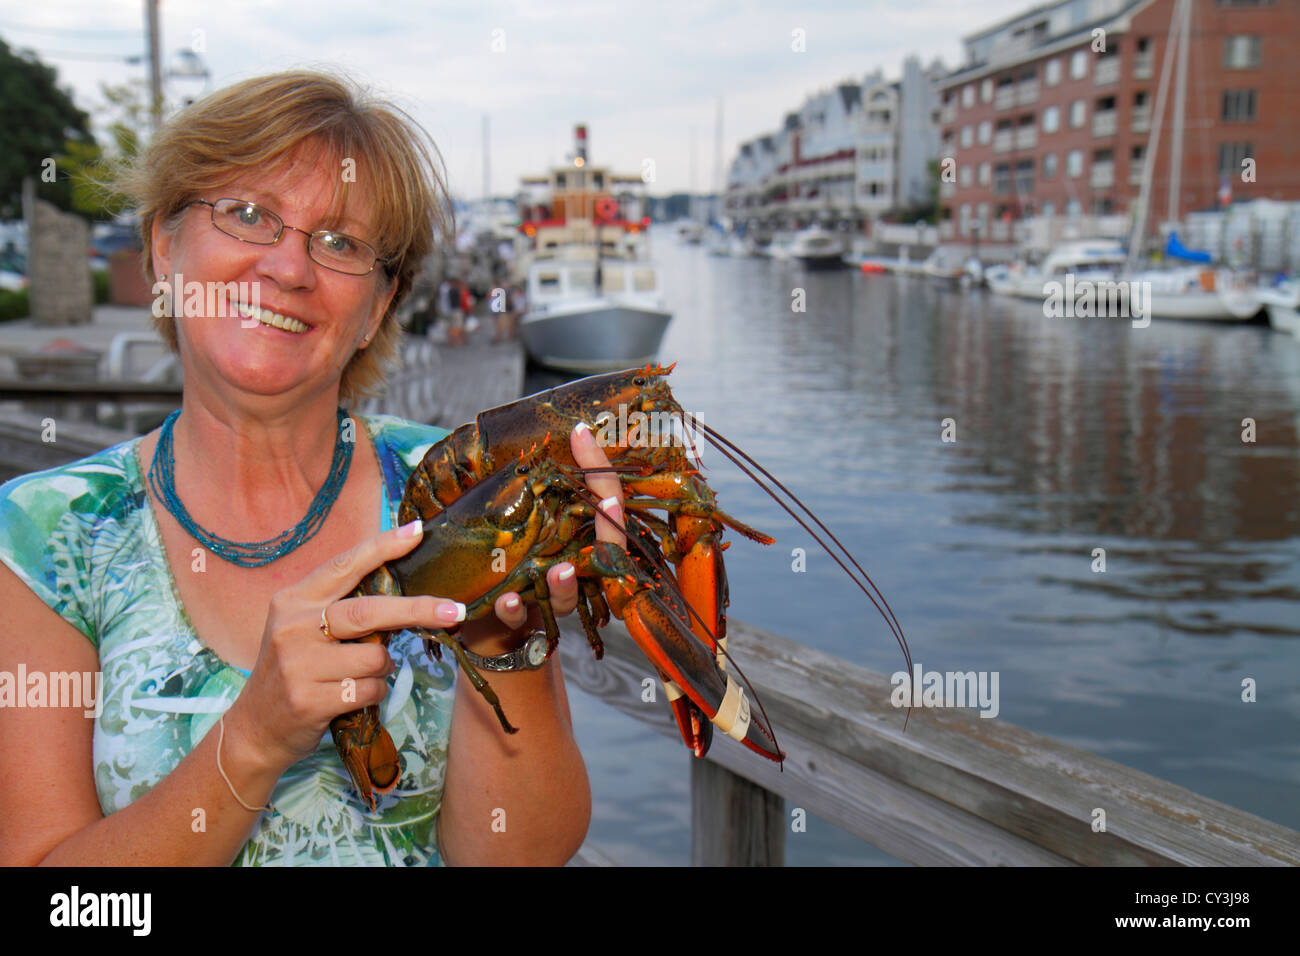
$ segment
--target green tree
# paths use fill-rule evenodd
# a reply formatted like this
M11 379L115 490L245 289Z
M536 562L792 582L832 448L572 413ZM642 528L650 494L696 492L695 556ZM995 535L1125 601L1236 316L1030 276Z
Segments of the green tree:
M21 189L23 177L31 176L36 183L38 195L66 209L72 208L72 181L58 169L57 157L68 155L70 144L95 147L87 114L75 105L69 93L57 87L57 70L43 63L30 51L14 51L0 39L0 126L6 137L5 149L0 150L0 219L13 219L21 215Z
M108 187L114 167L135 159L148 136L151 123L143 81L138 80L118 86L101 84L100 91L106 102L102 112L116 116L108 127L112 151L107 151L94 142L68 141L66 151L58 160L59 170L66 170L72 185L72 205L75 210L96 220L107 220L125 208L126 200Z

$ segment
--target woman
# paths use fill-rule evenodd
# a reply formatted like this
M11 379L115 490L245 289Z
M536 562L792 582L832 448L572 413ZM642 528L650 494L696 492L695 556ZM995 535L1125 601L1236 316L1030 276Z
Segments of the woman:
M390 527L406 475L443 431L383 417L348 416L338 407L378 381L400 335L394 314L430 244L445 197L436 167L411 122L326 75L298 72L251 80L220 91L186 110L161 132L122 184L141 209L148 272L173 294L159 328L181 357L186 383L180 415L149 435L61 469L14 480L0 490L0 602L8 612L0 632L0 671L52 674L102 672L101 713L88 720L81 706L6 708L0 718L0 864L563 863L581 844L590 815L590 789L573 737L559 661L490 677L519 733L507 739L483 699L446 664L432 663L409 632L390 645L342 642L380 630L453 625L465 608L436 597L347 597L366 572L414 547L420 529ZM386 699L385 717L404 761L400 785L372 811L353 792L326 730L333 716ZM528 634L529 614L516 595L504 595L491 618L463 627L465 647L485 658L512 652ZM556 610L569 614L578 597L572 567L559 565L548 576ZM589 429L571 437L575 455L589 468L607 463ZM622 516L617 478L602 476L589 481L613 519ZM598 521L601 538L623 541L610 523Z

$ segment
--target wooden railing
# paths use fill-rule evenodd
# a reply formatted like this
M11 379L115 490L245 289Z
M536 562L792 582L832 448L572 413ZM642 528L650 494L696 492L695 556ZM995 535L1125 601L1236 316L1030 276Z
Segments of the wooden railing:
M904 731L904 712L890 705L890 679L819 651L733 620L729 622L729 649L754 686L787 756L784 771L717 732L707 760L692 761L692 862L698 865L782 865L791 807L799 807L910 863L934 865L1300 865L1300 833L1196 794L1187 789L994 718L963 709L915 708ZM560 651L567 679L607 704L673 738L680 739L661 692L655 704L642 702L642 681L656 672L618 624L607 629L605 659L596 662L578 628L567 621ZM586 846L574 862L597 865L615 862L597 846Z

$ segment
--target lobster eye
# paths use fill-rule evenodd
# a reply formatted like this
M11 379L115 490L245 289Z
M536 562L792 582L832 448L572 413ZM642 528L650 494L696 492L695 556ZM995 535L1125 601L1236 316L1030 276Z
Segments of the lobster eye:
M646 384L646 379L642 376L638 376L633 378L633 383L635 386L642 387Z

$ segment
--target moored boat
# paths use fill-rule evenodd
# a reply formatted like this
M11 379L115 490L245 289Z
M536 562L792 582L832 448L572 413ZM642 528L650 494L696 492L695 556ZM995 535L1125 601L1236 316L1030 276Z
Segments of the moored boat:
M844 267L844 256L847 251L847 243L842 235L820 227L815 226L800 231L795 236L790 246L789 255L811 269L836 269Z
M551 369L588 374L652 363L672 315L663 300L658 271L645 255L648 220L645 215L644 183L639 175L618 175L587 163L586 127L577 126L572 164L552 169L547 177L525 178L525 186L541 187L523 205L525 213L520 229L535 242L527 274L527 308L519 323L519 336L532 360Z

